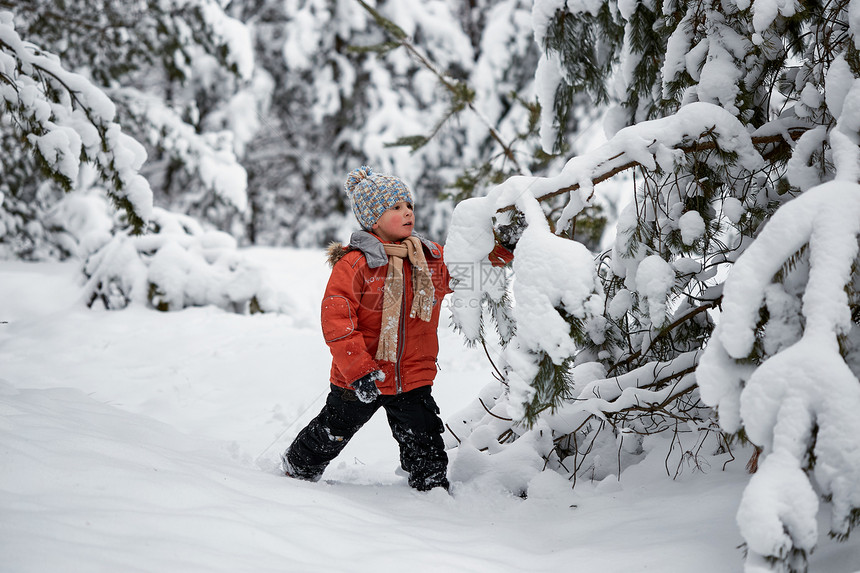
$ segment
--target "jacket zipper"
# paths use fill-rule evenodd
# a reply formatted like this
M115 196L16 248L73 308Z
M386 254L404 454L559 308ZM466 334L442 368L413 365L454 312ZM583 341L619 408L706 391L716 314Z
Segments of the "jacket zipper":
M399 320L396 358L395 367L396 394L402 394L402 383L401 360L403 355L405 344L406 316L406 285L411 284L411 280L407 280L406 271L403 274L403 294L401 302L401 308Z

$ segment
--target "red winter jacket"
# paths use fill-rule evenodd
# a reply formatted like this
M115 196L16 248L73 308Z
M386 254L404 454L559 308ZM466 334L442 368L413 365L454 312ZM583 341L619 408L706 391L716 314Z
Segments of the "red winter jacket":
M381 393L391 395L432 384L436 374L436 359L438 352L437 332L442 298L452 291L449 286L450 276L442 258L442 247L436 243L421 238L435 291L431 320L427 322L409 316L412 300L412 266L406 258L403 265L404 290L398 338L398 359L394 362L374 360L379 340L383 299L383 289L387 271L388 259L381 240L369 232L359 231L354 233L348 247L337 245L329 250L329 260L333 267L322 304L321 317L322 330L333 357L330 379L333 384L344 387L372 371L381 370L385 373L385 379L376 383Z

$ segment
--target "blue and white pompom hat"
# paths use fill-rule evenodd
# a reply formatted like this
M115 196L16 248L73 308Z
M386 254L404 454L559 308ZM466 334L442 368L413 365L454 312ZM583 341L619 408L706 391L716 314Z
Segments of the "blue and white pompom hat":
M373 173L369 166L363 166L350 172L344 185L345 190L351 201L354 214L362 227L369 231L384 212L398 202L403 201L414 204L412 193L408 186L400 179L394 176Z

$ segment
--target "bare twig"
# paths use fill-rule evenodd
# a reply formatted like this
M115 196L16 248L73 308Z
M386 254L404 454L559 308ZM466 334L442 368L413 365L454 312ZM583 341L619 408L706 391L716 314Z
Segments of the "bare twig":
M479 396L478 400L488 414L500 420L508 422L514 421L510 418L505 418L493 413L490 410Z
M732 451L731 450L731 446L725 436L721 434L721 439L725 445L730 458L730 459L725 461L721 470L725 471L727 465L732 462L736 459Z
M451 428L449 424L446 423L445 426L448 430L454 437L457 441L459 445L463 442Z
M504 376L495 364L491 357L483 337L481 337L480 341L487 357L491 365L497 374L497 378L500 382L504 381Z
M508 429L498 436L497 441L501 444L506 442L514 433L512 429L508 428Z

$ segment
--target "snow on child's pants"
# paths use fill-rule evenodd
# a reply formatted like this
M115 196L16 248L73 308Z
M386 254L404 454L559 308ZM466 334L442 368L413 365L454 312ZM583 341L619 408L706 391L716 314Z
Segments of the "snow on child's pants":
M324 407L318 415L300 432L285 454L288 462L296 477L309 480L317 480L330 462L345 448L349 441L362 426L367 423L380 407L385 409L392 434L399 444L401 466L409 475L409 486L423 491L438 487L448 488L447 471L447 458L442 437L444 426L438 415L439 410L431 394L431 386L425 386L397 395L384 395L367 404L360 402L352 391L332 385Z

